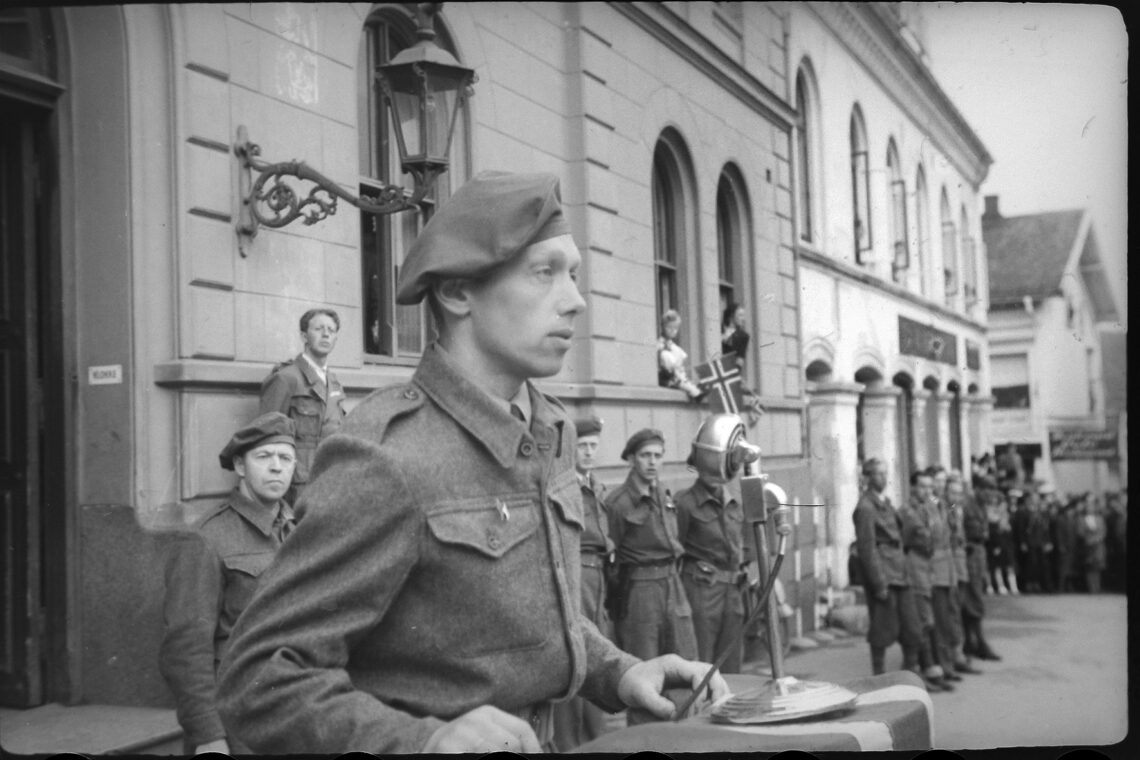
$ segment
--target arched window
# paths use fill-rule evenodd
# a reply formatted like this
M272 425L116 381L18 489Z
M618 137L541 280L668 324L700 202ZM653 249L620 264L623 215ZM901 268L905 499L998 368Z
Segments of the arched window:
M678 310L684 321L683 329L690 340L696 337L688 311L688 284L686 280L686 252L695 249L695 220L691 218L695 204L690 187L688 153L680 136L668 129L658 140L654 153L651 183L652 187L653 230L657 320L669 309ZM690 356L696 346L687 346Z
M815 221L816 215L814 205L818 196L816 185L815 166L812 159L816 136L817 122L813 97L815 90L810 68L806 63L797 73L796 80L797 139L796 143L797 179L797 206L799 237L801 241L810 243L815 240Z
M915 238L915 243L912 247L912 276L910 280L912 287L916 285L919 293L925 295L928 291L926 282L927 278L926 251L929 246L929 239L928 198L925 175L923 167L919 165L916 177L915 209L916 213Z
M942 235L942 248L945 303L951 305L958 291L957 233L945 187L943 187L940 204Z
M749 306L744 285L747 279L744 267L747 260L746 248L750 235L747 196L740 173L734 166L728 166L722 173L718 182L716 207L717 217L719 308L722 314L730 302Z
M889 141L887 153L887 166L891 197L891 213L890 217L892 238L891 261L892 280L897 283L905 283L910 263L909 258L905 180L903 178L896 145L893 138Z
M855 262L859 264L867 263L872 248L869 159L866 132L860 109L856 106L853 111L850 121L849 134L853 199L853 233Z
M451 148L449 170L440 176L417 212L404 212L383 216L361 212L361 257L364 317L363 341L365 354L375 357L416 357L432 338L429 312L424 305L403 306L395 304L395 288L401 266L408 248L437 206L467 179L469 172L469 118L465 104L456 126ZM416 42L416 25L410 12L401 6L392 5L376 10L366 21L363 41L358 58L358 94L360 182L360 197L377 196L377 188L387 184L403 184L411 192L413 178L402 173L389 110L374 74L376 68ZM455 51L441 17L438 13L435 18L436 42L454 55Z
M977 302L978 298L977 289L977 265L974 239L970 233L969 221L965 204L960 209L959 231L961 247L963 294L965 299L965 305L967 309Z

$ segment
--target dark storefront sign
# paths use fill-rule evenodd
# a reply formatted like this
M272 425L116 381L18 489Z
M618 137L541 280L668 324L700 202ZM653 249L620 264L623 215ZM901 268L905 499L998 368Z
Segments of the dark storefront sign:
M954 335L900 316L898 319L900 352L905 355L912 355L955 366L957 365L957 341Z
M1054 461L1061 460L1115 460L1118 456L1116 431L1054 431L1049 432L1051 457Z
M980 346L972 341L965 339L966 361L966 365L969 370L980 370Z

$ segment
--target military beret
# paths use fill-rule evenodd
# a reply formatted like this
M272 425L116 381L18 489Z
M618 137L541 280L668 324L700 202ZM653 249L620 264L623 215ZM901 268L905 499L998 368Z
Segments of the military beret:
M400 272L396 295L398 304L414 304L420 302L434 279L442 277L480 278L499 265L510 260L529 245L571 232L562 212L559 181L555 175L544 173L521 174L487 171L479 174L464 185L444 203L412 244Z
M664 445L665 441L663 434L658 430L650 428L645 428L633 434L627 442L620 457L624 460L635 454L647 443L655 440Z
M576 430L578 437L593 435L597 435L601 432L603 424L602 420L596 416L592 416L577 419L575 422Z
M233 434L231 438L219 455L219 462L224 469L233 470L233 459L256 446L280 442L295 445L295 422L283 413L274 411L259 416Z

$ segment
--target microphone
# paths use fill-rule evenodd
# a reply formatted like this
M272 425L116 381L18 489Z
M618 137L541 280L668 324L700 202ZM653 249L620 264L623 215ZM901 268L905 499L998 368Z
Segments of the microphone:
M776 507L771 510L770 514L776 534L781 537L791 536L792 530L791 513L786 492L779 486L773 483L764 483L764 495L776 503Z

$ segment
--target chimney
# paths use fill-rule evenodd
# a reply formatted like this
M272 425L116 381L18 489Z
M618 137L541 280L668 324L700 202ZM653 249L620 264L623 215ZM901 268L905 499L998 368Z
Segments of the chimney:
M983 218L1001 218L1001 215L999 211L999 196L995 195L987 195L984 197L985 207Z

